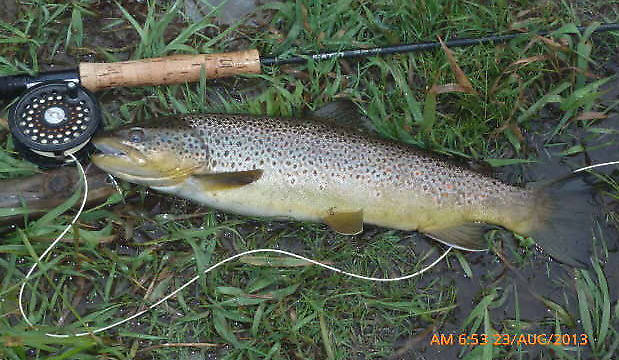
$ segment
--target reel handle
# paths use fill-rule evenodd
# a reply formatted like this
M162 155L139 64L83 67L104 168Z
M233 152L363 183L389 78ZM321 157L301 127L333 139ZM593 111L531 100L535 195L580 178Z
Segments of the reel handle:
M116 87L149 86L199 81L202 67L204 67L207 80L241 74L259 74L261 70L259 54L256 49L242 51L216 54L182 55L177 55L166 57L110 63L80 63L79 67L80 81L81 85L92 91L98 91L104 89Z

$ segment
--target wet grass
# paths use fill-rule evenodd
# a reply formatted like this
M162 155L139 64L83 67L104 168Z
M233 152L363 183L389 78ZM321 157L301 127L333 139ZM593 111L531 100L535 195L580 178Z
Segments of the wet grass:
M78 194L40 219L26 219L24 226L4 229L0 246L0 357L9 359L180 358L316 359L453 358L458 355L471 359L586 358L611 359L619 344L617 291L611 285L619 264L616 235L592 239L597 250L590 269L570 270L551 261L525 241L515 242L509 234L495 234L493 252L479 254L452 253L446 262L420 278L393 284L378 284L353 280L287 259L256 257L226 265L145 316L100 335L70 340L45 337L44 332L74 332L83 327L98 328L143 309L218 260L244 250L266 247L288 249L363 275L390 277L414 272L443 250L419 235L372 227L355 238L336 235L321 225L239 217L198 206L125 183L123 189L137 191L138 196L114 197L107 206L86 211L69 233L74 242L60 244L27 286L26 311L36 328L26 327L17 310L17 291L29 266L71 219ZM244 112L275 115L298 115L340 98L352 99L373 129L383 136L474 161L486 160L517 181L530 180L524 165L547 150L573 168L617 145L616 129L603 118L616 112L617 100L605 98L605 89L615 81L606 68L617 46L617 32L590 38L590 31L576 35L573 28L597 8L588 2L472 2L431 0L420 2L299 1L264 5L253 19L259 26L237 24L222 27L211 14L198 23L186 20L183 4L124 2L122 6L84 1L56 4L35 1L24 5L12 24L0 22L0 74L46 70L49 64L71 65L74 61L115 60L182 53L215 52L257 47L264 54L291 54L327 49L338 49L481 35L518 29L561 28L551 39L521 38L501 45L454 49L454 56L476 93L436 92L431 88L457 82L443 50L354 61L331 61L266 70L260 75L166 87L112 90L99 94L107 128L169 114L202 111ZM591 342L582 346L431 346L432 334L468 334L541 333L586 334ZM617 172L595 177L604 205L602 227L616 230ZM34 174L35 169L14 153L11 138L4 133L0 155L0 179ZM617 21L617 1L609 5L595 21ZM101 243L115 233L116 241Z

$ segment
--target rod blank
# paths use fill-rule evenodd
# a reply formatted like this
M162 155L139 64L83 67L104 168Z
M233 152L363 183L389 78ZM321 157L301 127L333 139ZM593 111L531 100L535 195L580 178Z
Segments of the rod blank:
M406 44L384 47L379 47L367 49L356 49L313 54L306 54L302 56L294 56L287 58L270 57L260 58L262 66L272 66L288 64L297 64L306 63L310 58L317 61L335 58L353 58L414 52L438 48L441 46L440 42L425 42L421 43ZM444 42L449 48L470 46L487 43L496 43L505 42L515 38L534 34L542 36L548 35L552 31L542 31L531 33L518 33L488 36L479 38L472 38L454 39ZM603 24L596 28L593 32L602 32L615 30L619 30L619 23L614 23L610 24ZM587 27L582 26L577 28L579 32L583 32Z
M0 99L13 97L33 86L43 82L71 80L79 80L80 84L91 91L123 86L150 86L198 81L203 68L208 79L244 74L259 74L262 66L270 66L306 63L310 58L317 61L335 58L354 58L421 51L441 47L440 42L424 42L366 49L355 49L331 52L308 54L286 58L276 57L260 57L257 50L248 50L229 53L192 55L177 55L166 57L111 63L80 63L79 68L79 75L77 70L68 70L43 73L34 76L22 75L0 77ZM446 42L447 46L453 48L488 43L504 42L520 36L534 35L547 35L552 31L543 31L534 33L519 33L489 36L478 38L453 39ZM599 25L593 32L619 30L619 23ZM587 27L577 27L578 31L584 32Z

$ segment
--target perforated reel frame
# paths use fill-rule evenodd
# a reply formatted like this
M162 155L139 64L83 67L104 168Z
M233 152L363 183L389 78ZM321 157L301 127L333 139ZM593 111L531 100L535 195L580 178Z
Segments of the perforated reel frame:
M59 160L65 157L67 153L74 153L85 147L93 135L101 127L101 114L94 95L84 88L73 82L58 82L38 85L28 90L11 109L9 116L9 125L14 138L21 148L29 150L40 156Z

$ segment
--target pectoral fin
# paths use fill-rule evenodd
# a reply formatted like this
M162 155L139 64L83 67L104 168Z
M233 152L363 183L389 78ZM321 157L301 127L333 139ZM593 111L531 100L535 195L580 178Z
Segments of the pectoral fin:
M263 175L263 170L250 170L246 171L223 173L218 173L202 175L194 175L195 178L199 180L205 191L215 191L232 189L241 187L252 183L258 180Z
M483 235L488 229L488 225L481 223L468 223L447 228L433 229L427 229L419 230L423 233L433 239L444 243L455 248L470 251L480 251L487 250L488 247Z
M332 210L330 210L328 215L322 220L328 225L335 231L341 234L348 235L355 235L361 233L363 230L363 211L361 210L353 212L339 212Z

